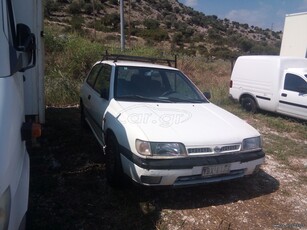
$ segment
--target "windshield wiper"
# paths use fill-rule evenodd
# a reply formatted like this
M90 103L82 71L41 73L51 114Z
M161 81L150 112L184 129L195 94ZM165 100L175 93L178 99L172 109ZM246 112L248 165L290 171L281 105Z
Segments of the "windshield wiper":
M169 99L165 98L157 98L147 97L139 95L126 95L124 96L116 97L117 100L131 101L152 102L160 102L167 103L172 102Z
M202 99L190 99L184 98L186 99L181 98L169 97L168 99L172 102L179 102L194 103L203 103L208 102Z

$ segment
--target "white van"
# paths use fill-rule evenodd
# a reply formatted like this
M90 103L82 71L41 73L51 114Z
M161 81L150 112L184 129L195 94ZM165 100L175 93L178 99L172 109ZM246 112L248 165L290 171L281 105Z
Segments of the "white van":
M270 111L302 119L307 120L307 58L301 58L274 56L262 56L242 56L237 59L231 76L230 87L230 97L240 102L240 103L245 110L249 112L255 112L259 109Z

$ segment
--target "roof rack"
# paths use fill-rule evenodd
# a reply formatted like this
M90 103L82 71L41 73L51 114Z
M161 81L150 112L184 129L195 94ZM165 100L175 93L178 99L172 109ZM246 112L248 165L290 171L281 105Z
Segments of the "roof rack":
M175 59L168 59L156 58L137 56L133 56L117 54L109 54L106 50L106 54L103 56L103 60L114 60L114 62L117 62L119 60L136 61L152 63L167 63L168 65L168 66L172 67L172 64L170 63L174 63L176 69L177 67L177 57L175 54Z

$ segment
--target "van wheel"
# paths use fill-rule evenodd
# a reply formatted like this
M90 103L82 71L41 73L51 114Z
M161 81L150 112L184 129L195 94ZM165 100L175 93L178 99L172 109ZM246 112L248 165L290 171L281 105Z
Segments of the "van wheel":
M111 133L107 140L106 147L106 175L108 184L112 187L116 188L120 188L124 186L124 173L123 173L121 161L120 156L118 143L114 135L112 134Z
M257 109L257 105L254 99L250 97L244 97L242 100L241 104L244 110L251 113L256 113Z

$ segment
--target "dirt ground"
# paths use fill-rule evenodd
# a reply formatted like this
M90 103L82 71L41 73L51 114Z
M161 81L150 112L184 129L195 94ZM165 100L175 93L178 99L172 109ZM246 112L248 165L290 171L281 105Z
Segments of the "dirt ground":
M80 119L78 107L71 107L67 108L47 108L46 113L46 122L40 142L40 146L34 147L30 150L31 169L30 194L27 224L27 229L146 229L242 229L307 229L307 159L292 159L291 163L297 166L297 170L292 170L268 155L261 171L255 176L228 182L181 189L153 189L137 186L132 184L121 190L113 189L106 184L104 157L101 150L93 136L90 132L80 132Z

